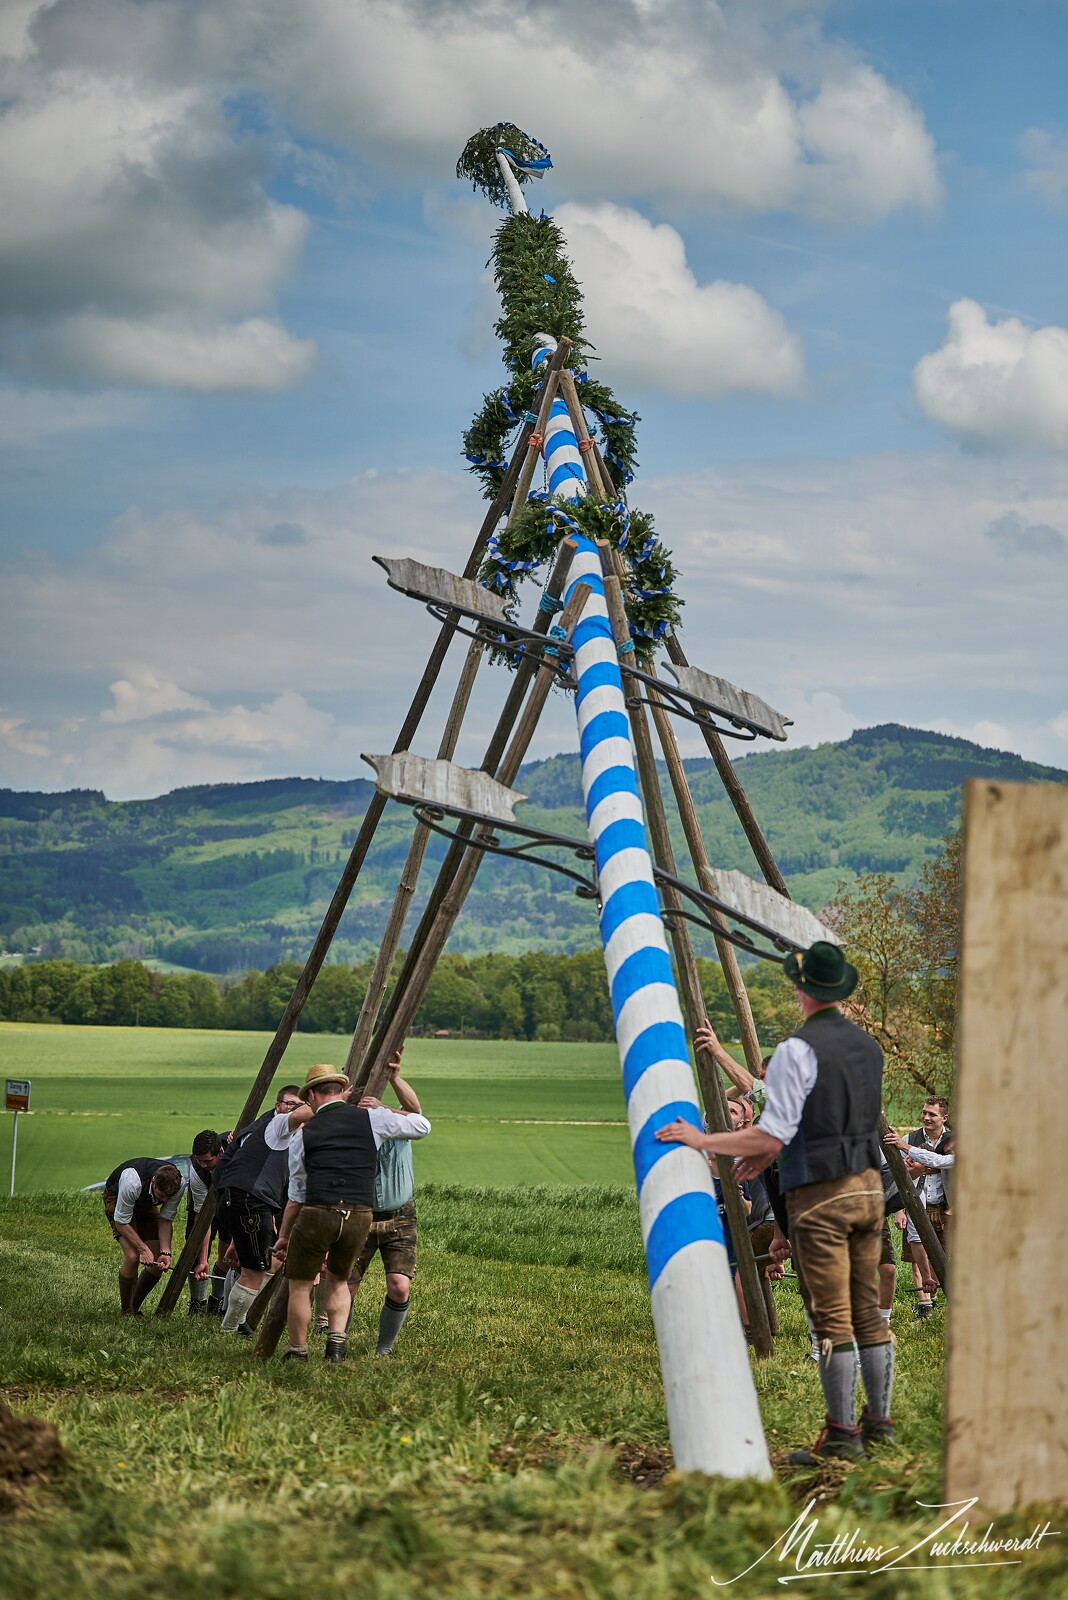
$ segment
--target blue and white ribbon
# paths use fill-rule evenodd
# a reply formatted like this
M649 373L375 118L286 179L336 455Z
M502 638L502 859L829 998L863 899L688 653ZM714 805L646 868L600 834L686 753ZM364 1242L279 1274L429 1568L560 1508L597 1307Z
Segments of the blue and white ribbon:
M530 159L521 159L503 145L498 145L499 153L507 158L515 171L534 177L541 178L547 170L551 169L553 164L549 151L540 141L529 135L525 135L530 145L541 152L541 156ZM509 130L516 132L522 131L512 122L499 122L496 126L498 131L503 132Z
M658 1144L656 1130L681 1117L700 1129L702 1121L649 855L617 653L611 629L596 545L584 537L572 535L579 548L570 568L568 595L580 581L593 591L572 636L583 786L589 835L595 850L601 902L600 925L627 1106L642 1227L675 1466L733 1477L771 1475L708 1165L703 1156L683 1144Z
M586 480L577 438L574 432L566 402L561 398L555 398L552 403L546 425L543 452L545 459L549 494L554 497L579 498L587 492Z

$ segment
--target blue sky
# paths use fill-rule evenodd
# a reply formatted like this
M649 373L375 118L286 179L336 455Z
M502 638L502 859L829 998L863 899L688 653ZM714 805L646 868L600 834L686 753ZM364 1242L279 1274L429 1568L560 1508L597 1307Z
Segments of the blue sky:
M9 0L0 17L0 163L6 224L0 247L0 443L3 591L0 783L19 788L99 787L117 798L225 778L360 772L359 751L390 747L434 630L413 604L387 593L369 556L387 548L461 567L483 507L459 456L459 434L500 372L485 264L497 214L452 174L464 138L482 124L511 118L550 146L556 165L534 195L565 227L607 381L643 416L634 503L652 512L683 573L690 658L757 691L795 718L794 740L810 744L890 719L951 731L1068 768L1068 685L1062 640L1068 552L1068 289L1063 266L1068 197L1068 5L955 2L808 5L782 0L599 0L509 6L486 0ZM462 758L473 760L504 689L499 671L485 673ZM537 754L573 746L571 712L561 698L540 730Z

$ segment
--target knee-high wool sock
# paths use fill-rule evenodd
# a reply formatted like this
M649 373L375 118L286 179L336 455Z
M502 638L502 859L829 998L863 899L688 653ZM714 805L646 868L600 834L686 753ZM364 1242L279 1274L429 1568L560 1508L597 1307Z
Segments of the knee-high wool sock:
M891 1340L885 1343L860 1347L859 1354L862 1377L867 1398L869 1411L872 1415L881 1418L889 1418L895 1367L895 1343Z
M208 1299L209 1283L207 1279L197 1279L190 1273L189 1278L189 1292L191 1301L204 1302Z
M256 1299L258 1291L235 1283L230 1291L226 1312L222 1320L221 1329L222 1333L235 1333L239 1325L245 1321L247 1313Z
M821 1349L819 1371L825 1398L825 1406L828 1419L844 1427L852 1427L854 1423L855 1361L854 1347L850 1344Z
M140 1272L131 1297L131 1314L139 1314L144 1301L160 1281L160 1274L150 1271L147 1267L143 1267Z
M393 1301L387 1294L381 1309L376 1354L387 1354L391 1352L405 1319L410 1301L400 1303Z

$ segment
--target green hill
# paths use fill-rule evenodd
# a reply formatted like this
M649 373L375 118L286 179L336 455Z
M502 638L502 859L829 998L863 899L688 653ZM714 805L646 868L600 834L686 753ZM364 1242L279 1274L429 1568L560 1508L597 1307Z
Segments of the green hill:
M304 956L321 921L373 789L365 779L337 782L297 778L181 789L153 800L117 803L90 789L51 794L0 791L0 941L7 951L98 962L131 955L220 973ZM1068 782L1068 773L948 736L887 724L814 749L761 750L734 763L795 897L818 909L842 881L871 870L888 870L911 882L958 818L961 784L969 776ZM498 860L483 867L455 935L452 947L468 951L589 948L598 942L593 910L563 880L532 866ZM336 959L365 958L379 941L411 832L410 814L390 806L333 948ZM530 798L520 814L536 826L578 837L584 835L577 755L561 755L525 766L516 787ZM753 871L752 857L710 759L686 762L711 859L720 866ZM689 866L680 828L671 816L680 871ZM425 869L415 907L420 910L432 875ZM440 860L446 844L435 838L427 857Z

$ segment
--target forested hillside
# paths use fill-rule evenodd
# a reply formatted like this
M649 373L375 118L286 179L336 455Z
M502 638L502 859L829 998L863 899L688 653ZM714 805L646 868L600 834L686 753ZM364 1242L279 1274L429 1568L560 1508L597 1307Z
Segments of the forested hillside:
M304 957L328 903L373 789L369 781L284 780L182 789L157 799L117 803L92 790L42 794L0 791L0 942L8 952L98 962L133 956L219 974ZM910 883L958 817L962 781L969 776L1068 782L1068 773L942 735L887 724L814 749L762 750L739 758L737 769L795 896L816 909L844 882L865 871L886 870ZM499 861L484 864L451 945L464 951L582 950L598 942L593 906L575 897L567 881L531 866ZM353 962L368 956L380 938L413 826L409 812L390 805L336 941L333 957ZM516 787L530 798L519 814L532 824L573 836L583 836L578 757L568 754L526 766ZM753 871L752 857L708 758L686 763L711 857L717 865ZM681 830L672 818L680 870L689 869ZM428 864L415 903L420 910L432 875ZM440 859L445 843L433 840L427 863Z

